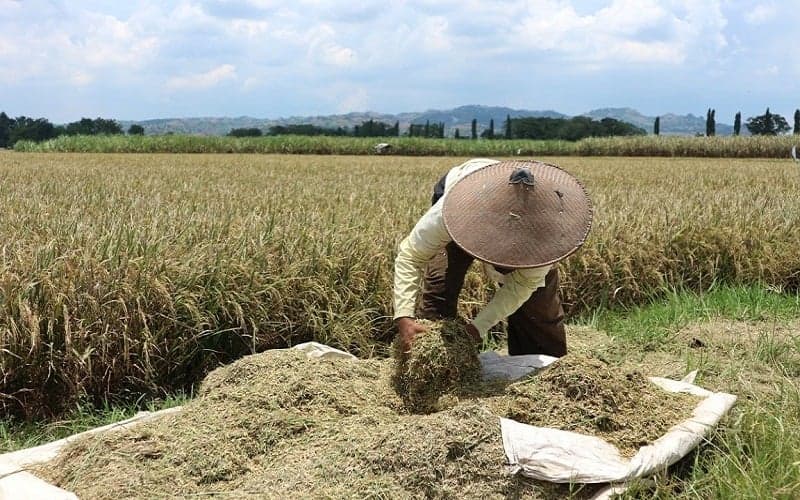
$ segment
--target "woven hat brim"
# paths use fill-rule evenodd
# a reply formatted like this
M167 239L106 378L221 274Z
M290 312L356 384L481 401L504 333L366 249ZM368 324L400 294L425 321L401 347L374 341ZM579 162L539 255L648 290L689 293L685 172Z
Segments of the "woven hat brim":
M583 183L567 172L553 165L534 161L508 161L489 165L469 174L457 182L445 195L443 210L444 224L453 241L473 257L496 266L509 269L539 267L557 262L572 254L583 245L591 228L593 213L591 202ZM534 178L533 187L523 183L509 184L509 176L519 168L529 168Z

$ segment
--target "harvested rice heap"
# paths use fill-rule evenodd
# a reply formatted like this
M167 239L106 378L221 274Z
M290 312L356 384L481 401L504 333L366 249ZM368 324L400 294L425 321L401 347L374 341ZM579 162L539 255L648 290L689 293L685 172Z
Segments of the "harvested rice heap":
M396 360L394 382L395 388L411 412L428 413L444 409L457 403L456 394L479 384L481 375L481 367L478 357L478 347L465 331L463 323L449 320L436 322L424 320L419 321L429 329L416 337L409 352L403 352L397 340L393 346L393 355Z
M671 426L688 417L696 403L691 396L668 393L653 384L637 370L626 370L583 355L569 355L542 372L533 379L515 383L508 386L495 411L519 422L542 427L548 427L599 436L618 447L624 456L632 457L639 448L650 443L665 433Z
M597 488L559 485L531 481L507 475L498 417L507 415L522 421L600 435L628 451L661 435L664 429L686 417L696 401L687 401L688 396L668 394L628 372L618 371L588 358L566 356L550 369L509 386L477 384L459 391L448 385L452 400L446 409L423 415L411 413L395 389L396 373L393 360L325 360L308 358L300 351L284 350L253 355L210 373L196 397L180 411L120 432L95 435L69 445L56 459L33 472L83 498L145 498L202 495L233 498L327 497L444 498L564 498L587 498Z

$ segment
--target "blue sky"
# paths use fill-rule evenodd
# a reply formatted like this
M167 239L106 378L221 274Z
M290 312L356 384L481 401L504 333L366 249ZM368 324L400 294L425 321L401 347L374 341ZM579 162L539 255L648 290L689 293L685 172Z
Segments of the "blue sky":
M529 109L551 109L573 115L600 107L632 107L652 116L669 112L703 115L708 107L716 108L717 122L732 123L736 110L746 117L762 113L767 106L789 119L800 104L800 0L749 2L738 0L608 0L604 1L514 0L415 0L375 1L281 0L85 1L0 0L0 109L11 115L44 116L55 122L73 121L85 116L135 120L172 117L246 115L265 118L364 111L395 112L448 108L468 104L500 105Z

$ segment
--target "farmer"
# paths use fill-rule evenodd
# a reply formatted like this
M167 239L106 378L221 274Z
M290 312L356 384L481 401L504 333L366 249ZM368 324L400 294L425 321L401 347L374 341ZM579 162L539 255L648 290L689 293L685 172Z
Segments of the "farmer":
M457 302L468 268L475 259L482 261L488 274L500 284L493 298L467 326L467 333L477 341L486 340L489 329L504 318L508 318L508 350L510 355L543 354L559 357L566 354L567 348L556 263L578 249L588 235L592 218L591 203L582 185L571 175L555 166L535 161L500 161L485 159L473 159L453 168L434 186L432 205L401 244L395 261L394 284L394 317L401 343L407 350L425 327L414 320L417 316L429 319L453 318L457 317ZM422 301L417 315L414 310L422 281Z

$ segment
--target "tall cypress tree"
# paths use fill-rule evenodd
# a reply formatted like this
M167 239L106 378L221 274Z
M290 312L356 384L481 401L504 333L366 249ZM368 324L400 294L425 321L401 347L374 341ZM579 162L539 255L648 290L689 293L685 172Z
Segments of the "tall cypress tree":
M510 114L507 114L505 129L505 138L508 139L512 139L512 123L511 119Z
M764 123L765 122L766 129L771 132L774 131L774 127L772 115L769 110L769 107L766 108ZM773 133L769 134L772 135L776 135Z
M733 134L736 136L740 135L741 127L741 112L737 112L735 116Z
M794 114L794 123L793 134L798 135L800 135L800 109L796 109L795 113Z
M429 120L426 120L426 123L424 127L424 137L426 137L426 138L430 136L430 124Z
M456 139L460 139L460 132L458 128L456 128L454 132L454 138Z
M473 139L473 140L478 138L477 131L477 119L474 118L471 123L471 139Z
M660 136L660 117L656 117L654 122L654 126L653 131L654 129L654 135L658 136L659 134Z
M716 129L715 114L715 109L711 109L710 120L710 134L711 136L715 136Z
M9 145L11 129L14 121L7 116L5 112L0 112L0 148L5 148Z
M494 128L494 123L493 119L490 119L489 129L488 138L493 139L495 135Z
M709 108L707 112L706 123L706 136L715 136L715 109Z

